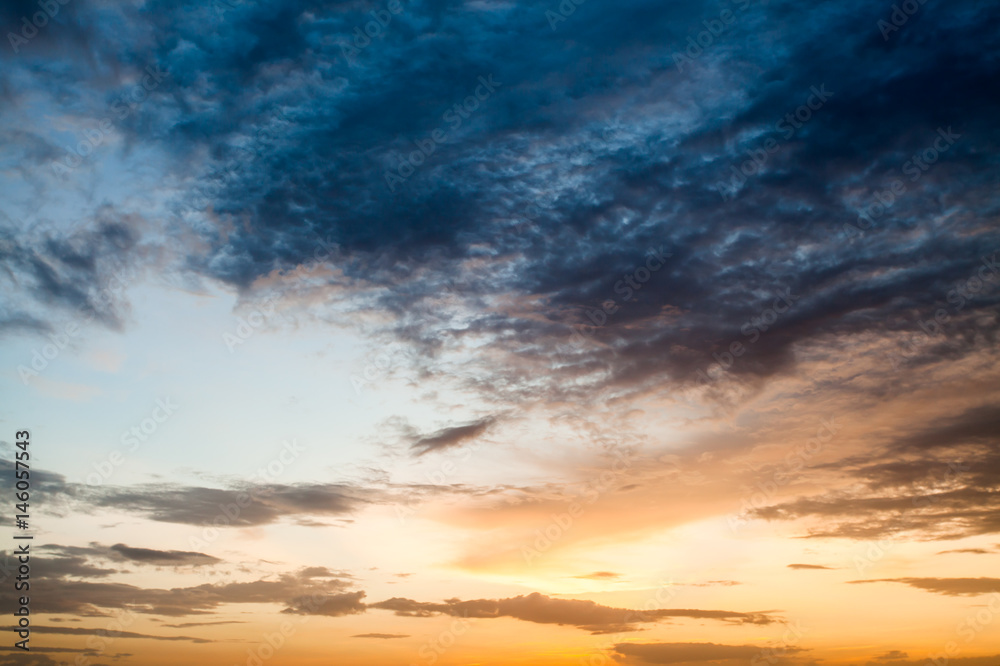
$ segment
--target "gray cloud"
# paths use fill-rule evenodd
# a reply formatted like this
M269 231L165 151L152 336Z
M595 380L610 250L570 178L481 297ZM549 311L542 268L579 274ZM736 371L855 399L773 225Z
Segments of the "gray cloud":
M919 666L926 663L927 659L917 660L905 660L908 655L907 653L899 650L893 650L876 658L876 660L866 662L865 666L884 666L886 661L891 661L893 666ZM970 657L951 657L948 663L957 666L989 666L994 663L1000 655L986 655L988 656ZM894 656L900 654L904 656Z
M363 591L335 594L315 594L298 596L291 601L289 607L281 611L285 613L307 615L316 615L334 617L364 613L367 607L362 600L366 595Z
M816 519L818 524L809 528L808 536L817 538L838 537L865 539L906 532L919 538L947 540L1000 532L1000 470L999 431L995 429L995 405L983 405L968 409L944 422L917 423L911 430L864 454L814 466L819 470L832 471L851 483L847 488L782 502L753 510L753 516L768 520Z
M151 564L173 566L200 566L214 564L222 561L217 558L199 552L179 551L165 551L143 548L130 547L120 543L110 547L110 551L118 554L130 561L145 564Z
M681 609L657 609L640 611L604 606L591 601L552 598L536 592L532 594L503 599L484 599L463 601L453 598L442 603L420 602L403 598L394 598L372 604L370 608L390 610L401 616L426 617L441 614L461 617L482 618L511 617L535 623L572 625L595 633L608 633L618 631L636 631L639 623L654 622L668 618L712 619L727 622L757 624L770 624L776 620L766 612L746 613L715 610Z
M115 629L112 633L106 629L92 628L33 625L30 631L45 634L78 635L121 638L135 638L175 642L179 641L190 642L198 644L214 643L214 640L196 637L182 636L167 636L146 634ZM16 631L16 628L4 627L5 631ZM32 652L37 648L32 647Z
M709 661L746 660L765 653L765 648L749 645L723 645L711 643L649 643L645 644L623 643L614 645L615 652L626 657L635 658L639 663L664 664L703 662ZM788 646L781 648L789 653L800 652L802 648Z
M907 585L933 593L950 596L971 596L995 593L1000 593L1000 579L987 577L971 578L964 578L903 577L899 578L893 578L847 581L853 584L860 584L886 582L893 582Z
M349 514L377 497L375 493L345 484L301 484L295 485L265 484L229 490L216 488L175 486L162 484L106 488L88 498L95 506L112 509L127 507L129 512L140 514L154 521L196 525L210 525L214 522L235 526L268 524L296 514L337 516Z
M613 580L621 578L622 574L608 571L597 571L589 574L574 576L574 578L596 580Z
M410 447L416 456L420 456L430 452L435 452L458 446L468 441L475 439L485 432L494 422L494 418L485 418L478 421L463 425L445 428L433 434L421 438L412 443Z
M348 581L331 577L326 569L306 568L297 572L254 581L211 584L167 589L145 588L118 582L98 582L77 579L97 577L79 565L80 556L56 556L40 558L32 571L41 584L31 597L33 611L41 613L62 613L88 617L105 617L109 610L124 609L137 613L174 617L211 614L226 604L270 603L295 608L306 600L319 599L334 605L344 596L362 597L364 592L344 593L353 585ZM0 589L0 602L13 605L15 598L14 591Z
M375 633L367 633L365 634L358 634L351 636L354 638L367 638L384 639L407 638L409 637L409 635L399 634Z
M878 661L884 661L906 659L909 655L905 652L898 650L891 650L891 651L884 653L874 658Z

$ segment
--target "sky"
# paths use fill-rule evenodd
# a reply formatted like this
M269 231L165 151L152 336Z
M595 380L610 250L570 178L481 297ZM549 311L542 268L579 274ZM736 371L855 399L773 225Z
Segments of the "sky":
M4 530L0 550L1 666L328 666L644 666L996 666L1000 660L1000 141L1000 4L975 0L714 1L488 0L8 0L0 6L0 427ZM16 527L16 458L30 453L28 528ZM17 549L30 542L30 591L16 591ZM30 650L19 649L15 612L30 607Z

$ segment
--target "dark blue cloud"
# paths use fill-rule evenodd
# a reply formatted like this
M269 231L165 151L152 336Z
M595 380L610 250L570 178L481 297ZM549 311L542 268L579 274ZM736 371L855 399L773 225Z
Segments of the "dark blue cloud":
M192 228L208 245L188 253L186 269L245 289L261 276L312 260L319 237L339 246L336 260L346 276L387 287L373 304L398 314L401 335L424 345L431 357L444 344L440 335L489 334L510 353L560 359L555 379L596 373L604 383L639 386L664 380L692 381L735 341L747 342L746 325L762 334L731 372L732 377L765 377L792 367L796 344L866 330L888 334L916 327L1000 245L996 224L998 115L996 7L985 3L929 1L885 38L878 21L891 19L892 5L866 2L802 4L742 0L724 3L584 2L570 13L558 4L400 0L392 12L388 2L232 2L225 4L151 2L138 7L84 8L48 31L72 30L84 37L56 48L3 56L57 104L84 106L87 90L98 91L105 105L133 80L113 72L140 72L151 64L169 72L171 81L121 127L132 145L155 146L167 155L161 167L175 195L166 214L177 229ZM983 337L995 345L996 327L968 316L998 303L995 290L956 312L945 340L908 362L968 353ZM473 311L458 328L434 310L434 300L449 283ZM650 248L672 255L638 290L620 286L642 265ZM530 298L540 312L492 311L483 304L490 293ZM754 323L784 289L799 297L794 307L764 330ZM591 325L609 299L619 307L586 333L596 345L566 347L575 325ZM913 160L934 147L940 130L959 136L925 169ZM47 142L32 135L15 142L42 169ZM35 268L47 294L75 303L82 299ZM899 185L891 203L862 230L858 216ZM487 96L480 87L483 78L496 82ZM474 275L462 268L470 259L480 263Z

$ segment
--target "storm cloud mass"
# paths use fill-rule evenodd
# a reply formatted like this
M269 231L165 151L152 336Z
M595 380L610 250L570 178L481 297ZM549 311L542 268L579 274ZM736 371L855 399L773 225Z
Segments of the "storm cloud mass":
M921 333L918 324L943 307L953 319L937 339L900 358L910 366L994 344L996 291L977 277L1000 248L995 224L998 91L996 85L994 7L975 2L930 3L886 41L875 26L887 9L873 3L733 4L734 22L706 48L690 49L711 7L629 2L612 10L589 2L551 26L544 7L509 3L408 2L363 50L354 30L372 19L360 4L239 2L224 11L197 3L149 3L68 10L57 29L77 38L30 42L16 55L4 52L10 119L20 118L35 95L54 100L67 87L80 117L110 116L121 139L94 152L146 148L166 154L163 204L167 233L192 248L177 259L179 269L245 288L323 256L338 267L325 286L357 294L355 307L395 312L395 334L419 345L427 363L476 334L516 357L558 357L552 383L639 389L661 381L692 382L737 340L747 348L729 372L747 381L793 370L798 349L861 333ZM43 234L12 242L4 261L26 279L37 299L71 307L85 302L110 257ZM4 139L30 186L47 195L66 183L63 142L34 127L8 123ZM162 81L120 122L114 111L152 71ZM137 251L127 227L101 226L122 262ZM6 326L42 326L26 307L8 311ZM496 391L514 391L525 379L512 367ZM131 214L110 203L102 215L115 219ZM582 344L569 344L575 326L585 326ZM63 63L57 71L35 72L50 59ZM459 302L441 302L447 288Z

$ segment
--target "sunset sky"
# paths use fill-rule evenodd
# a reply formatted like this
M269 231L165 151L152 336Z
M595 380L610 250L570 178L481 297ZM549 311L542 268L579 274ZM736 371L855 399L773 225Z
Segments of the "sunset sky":
M0 7L0 447L5 535L0 547L1 666L602 666L1000 666L1000 23L1000 4L969 0L842 1L474 0L6 0ZM31 651L15 649L14 463L16 431L31 431Z

